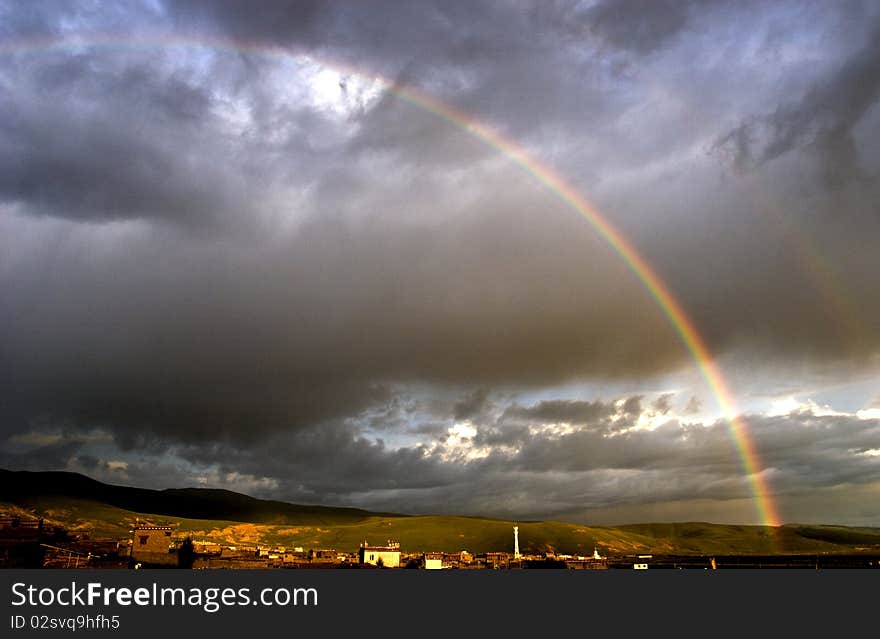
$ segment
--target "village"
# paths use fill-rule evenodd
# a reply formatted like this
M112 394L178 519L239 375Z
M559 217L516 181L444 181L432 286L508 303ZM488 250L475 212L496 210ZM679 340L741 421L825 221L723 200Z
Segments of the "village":
M587 556L546 552L540 554L520 552L517 526L513 530L511 540L512 552L503 550L473 554L465 550L450 552L408 550L392 539L378 544L364 540L357 548L347 549L249 545L226 545L210 541L195 540L170 525L135 524L128 539L97 539L56 526L48 526L43 520L18 517L0 517L0 567L85 568L143 569L148 568L221 569L424 569L428 570L477 569L565 568L579 570L608 569L608 559L595 550Z
M341 548L223 543L196 538L174 525L138 521L133 523L127 536L117 538L97 537L80 530L73 531L36 517L0 515L0 568L101 569L192 569L196 570L239 569L339 569L506 570L539 569L588 570L626 569L640 571L651 569L697 569L701 570L765 568L835 569L880 568L880 554L874 549L834 553L722 554L700 554L615 552L611 549L594 547L591 554L562 553L551 549L520 552L518 527L514 525L508 548L495 551L472 553L465 549L452 552L420 548L407 548L395 540L363 540L354 548Z

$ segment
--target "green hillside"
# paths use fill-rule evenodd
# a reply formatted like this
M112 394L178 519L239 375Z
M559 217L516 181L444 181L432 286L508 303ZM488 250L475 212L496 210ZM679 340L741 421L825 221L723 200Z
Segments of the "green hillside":
M677 554L709 554L744 553L756 554L836 552L868 550L880 550L880 529L858 529L835 526L815 526L789 525L777 527L715 524L699 522L644 524L620 526L619 530L637 535L666 544L674 548Z
M512 549L512 521L450 516L398 517L373 516L354 523L344 520L334 524L271 525L227 520L194 519L135 512L88 500L51 496L22 499L16 504L0 503L0 510L25 512L80 533L88 533L93 537L127 537L131 527L137 520L159 525L174 524L181 535L190 535L195 539L233 545L273 545L334 548L340 550L355 550L361 542L380 543L390 539L400 542L404 551L452 551L467 550L474 553ZM586 527L562 522L519 522L522 551L549 551L588 554L597 546L601 552L627 553L641 552L658 546L648 537L611 528Z
M330 548L353 552L361 542L382 543L389 539L399 541L403 552L468 550L473 553L492 551L512 551L512 525L519 525L521 549L525 552L555 551L559 553L590 554L595 546L604 555L621 555L639 553L666 554L752 554L880 551L880 529L795 525L778 527L724 525L696 522L665 524L647 524L612 527L593 527L561 522L521 522L454 516L421 516L403 517L371 516L354 522L343 516L337 523L269 524L252 523L230 520L185 518L135 512L88 500L49 496L24 499L15 504L0 502L0 511L31 514L81 533L86 531L93 537L124 538L137 520L154 524L175 524L180 536L232 545L264 545L313 548Z

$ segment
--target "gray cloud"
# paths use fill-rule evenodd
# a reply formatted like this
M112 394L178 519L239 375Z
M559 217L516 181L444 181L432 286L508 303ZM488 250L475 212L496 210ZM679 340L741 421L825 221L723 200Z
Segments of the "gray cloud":
M453 406L453 417L457 420L464 420L480 416L493 406L489 399L489 392L486 388L481 388L464 397Z
M651 405L654 410L662 415L666 415L671 409L671 401L674 396L672 393L666 393L659 396Z
M178 452L169 476L185 479L200 467L214 480L268 473L283 496L377 504L449 504L473 511L512 491L495 512L530 508L540 488L551 513L576 512L578 501L610 508L613 493L638 501L638 486L658 485L664 499L743 499L740 471L722 450L723 430L671 424L650 434L626 431L648 412L673 416L676 404L655 390L692 363L681 341L643 285L594 229L523 167L457 125L370 80L371 74L423 91L521 145L592 201L666 283L717 355L747 378L752 369L776 365L793 386L820 375L836 380L871 370L880 351L877 232L877 22L869 5L813 7L823 20L807 17L800 3L740 6L735 3L539 3L525 7L503 3L265 3L255 12L235 3L169 2L102 10L52 3L0 4L0 33L16 42L79 34L117 33L119 45L70 44L42 50L11 44L0 56L0 422L4 437L54 426L73 440L97 428L112 433L113 448L129 459L129 478L149 480L131 455ZM775 433L790 445L798 433L838 448L869 446L868 436L845 420L822 422L825 429L848 434L836 443L812 425L799 431L757 418L760 444L779 458L779 486L812 485L807 466L824 482L869 482L869 458L839 454L846 471L830 469L804 439L794 446L804 465L775 448ZM509 448L480 460L445 462L412 440L449 444L455 418L479 425L474 445ZM110 473L110 450L52 450L2 458L11 466L64 465ZM632 387L620 405L599 400L523 399L571 382ZM834 197L813 185L803 158L819 160ZM531 433L546 423L584 427L557 440ZM729 176L705 149L729 153L745 173ZM270 443L284 453L262 468ZM701 412L696 396L684 412Z
M65 468L85 443L77 438L72 439L63 439L59 441L37 446L31 449L19 452L11 451L0 451L0 463L5 468L14 468L24 470L33 470L37 471L50 469Z
M691 3L672 0L663 0L651 2L644 2L640 0L607 0L595 4L585 11L583 17L589 31L616 48L632 51L639 54L646 54L658 49L674 37L686 26Z
M715 142L715 150L728 152L735 166L742 171L752 170L793 150L809 149L820 155L827 184L833 188L839 188L848 182L866 178L859 162L854 129L876 103L880 94L880 23L868 33L865 46L813 86L796 102L783 101L772 113L758 116L751 116Z
M233 0L223 0L207 3L194 0L173 0L164 3L165 9L178 21L187 26L194 24L203 29L211 24L217 24L228 30L235 39L247 41L256 38L288 44L304 40L311 41L310 35L314 32L329 5L321 2L309 0L291 3L283 0L266 0L258 12Z
M615 408L611 405L599 401L557 400L544 400L533 406L525 407L515 405L507 409L502 416L503 420L514 420L535 421L547 423L555 423L560 422L580 424L589 423L606 418L615 413Z
M689 399L684 410L685 414L693 414L699 412L701 408L701 403L697 397L693 396Z
M243 449L225 444L175 446L160 453L142 451L139 459L122 466L117 460L122 452L97 455L82 452L83 443L57 442L48 458L44 446L33 456L56 460L48 465L85 470L98 477L159 486L173 478L177 485L197 484L199 477L210 477L213 483L266 496L304 502L325 502L418 513L456 513L527 517L559 517L608 523L610 514L630 512L629 521L639 521L638 512L673 512L689 503L715 504L706 512L719 512L725 502L741 522L754 517L754 497L742 471L742 461L723 421L706 426L671 421L653 430L600 429L595 422L566 432L531 430L502 422L497 426L478 426L477 445L491 447L490 455L465 461L444 458L451 449L430 434L422 443L392 449L380 440L368 440L349 426L314 428L274 437L266 443ZM746 416L776 501L785 516L788 503L801 520L824 521L821 511L808 514L802 503L812 493L874 490L880 479L876 452L880 447L880 421L842 415L820 416L806 410L779 417ZM876 525L876 516L855 510L849 513L849 524ZM529 423L534 427L556 421L553 415ZM157 466L163 467L161 483L155 473Z

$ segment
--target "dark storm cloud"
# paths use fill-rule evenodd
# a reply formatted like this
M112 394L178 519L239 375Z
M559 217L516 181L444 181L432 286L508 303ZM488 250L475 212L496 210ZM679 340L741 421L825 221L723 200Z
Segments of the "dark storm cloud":
M502 419L533 421L548 423L563 423L586 424L608 417L616 412L614 406L600 401L556 400L544 400L532 406L526 407L515 405L507 409L503 414Z
M629 430L642 418L675 413L668 398L635 390L621 402L519 399L515 394L574 380L633 384L689 366L688 352L645 288L588 223L497 149L369 80L372 73L427 92L513 139L592 201L649 262L691 316L712 351L749 369L772 362L793 375L816 365L846 376L878 353L877 216L845 213L872 210L877 200L877 34L870 11L853 4L829 6L786 3L772 9L736 3L493 3L216 3L166 2L96 10L71 4L1 5L0 33L22 38L67 32L122 34L138 44L139 29L191 42L221 42L219 47L70 46L0 55L0 426L5 436L55 425L73 442L80 433L103 428L127 463L131 481L149 481L149 463L169 455L168 477L185 479L204 469L213 482L247 481L282 496L411 508L530 509L541 492L550 512L575 512L579 504L609 505L613 493L645 502L653 485L663 498L744 496L744 483L719 426L704 432L675 422L649 433ZM844 451L875 446L865 422L817 418L798 427L757 417L754 430L783 486L870 480L872 457ZM22 466L70 464L97 472L120 473L108 451L82 451L72 444L2 462ZM825 201L792 159L820 156L832 185L856 183L843 200ZM453 420L470 420L478 430L472 445L492 449L483 459L454 450ZM730 177L705 150L714 144L750 171ZM808 438L829 446L840 470L821 460ZM260 55L265 44L313 59ZM365 76L320 65L321 59L363 69ZM772 226L776 209L800 235Z
M78 452L83 446L85 442L80 439L62 439L58 441L37 446L28 450L16 452L0 449L0 468L8 468L37 471L62 469L68 466L71 460L75 459Z
M728 151L737 169L744 171L753 170L793 150L810 149L820 157L828 185L834 188L842 187L846 182L865 177L859 163L854 130L880 97L880 20L868 35L865 46L809 89L804 96L794 102L784 101L771 113L751 116L716 142L715 149Z
M629 371L632 344L613 340L622 326L613 307L592 308L588 291L614 286L618 295L634 286L632 282L585 280L570 271L565 257L579 259L574 245L550 258L529 252L526 244L540 240L538 228L527 238L514 226L484 221L387 235L386 227L358 228L355 236L330 214L305 225L293 243L281 238L274 248L243 239L233 251L223 241L178 239L173 231L145 232L136 228L99 252L80 249L91 245L77 232L63 242L26 251L15 267L15 296L7 299L5 360L16 382L5 407L88 424L115 425L120 431L150 429L170 437L249 436L367 408L383 380L492 380L502 373L525 379L563 378L576 361L611 374ZM594 327L584 327L570 309L570 292L550 288L531 298L542 313L517 314L521 286L537 286L550 268L558 282L584 291L579 314L595 317ZM648 343L664 330L662 318L648 310L632 328ZM639 365L659 366L668 357L679 357L674 341L640 354ZM598 332L606 335L602 349L593 344ZM487 237L494 237L496 249L486 252Z
M583 18L591 32L613 47L632 51L639 54L647 54L659 48L679 33L686 25L691 2L672 0L647 1L641 0L604 0L588 8L583 14Z
M421 489L443 486L455 481L457 471L455 465L443 465L439 459L427 457L421 447L391 449L380 440L368 440L350 428L338 424L328 428L326 424L321 427L309 428L272 438L266 445L252 447L243 451L221 444L206 447L195 445L175 450L178 456L193 464L207 466L217 465L221 474L235 472L276 480L279 494L288 499L309 496L311 501L331 500L337 503L350 500L357 494L365 491L397 489Z
M268 0L261 2L258 11L246 3L229 0L206 2L195 0L171 0L164 3L166 10L186 27L196 26L202 30L213 25L219 25L232 34L235 39L247 41L260 40L274 42L287 45L303 41L310 42L323 16L331 13L331 3L314 0Z
M610 436L588 428L564 435L538 435L521 433L519 442L508 440L505 444L519 446L515 455L500 452L470 464L480 467L479 476L507 477L510 483L508 499L517 494L530 494L534 507L541 509L541 490L553 491L558 512L584 512L585 508L611 505L606 495L615 495L622 502L648 503L698 498L717 500L751 498L750 489L743 476L742 463L730 439L727 425L721 422L709 427L669 422L653 431L632 431ZM880 479L876 453L880 432L877 420L860 420L845 416L818 417L808 414L774 417L746 416L767 472L769 484L780 502L832 487L876 484Z
M0 127L0 199L23 205L25 211L35 214L93 221L139 218L156 219L188 226L209 226L212 219L241 214L247 207L249 186L241 178L246 169L236 156L240 149L229 146L211 110L218 105L212 88L204 84L204 78L182 72L167 72L151 66L156 60L123 52L119 57L97 51L61 58L38 56L23 68L31 70L30 82L21 81L0 103L5 116ZM191 156L180 152L180 144L200 150Z
M107 480L125 478L132 484L156 486L195 484L198 477L210 477L212 483L264 496L303 502L324 502L417 513L448 513L527 517L573 517L589 521L591 511L643 504L665 504L701 500L719 504L754 500L726 422L706 426L671 421L653 430L598 431L590 426L565 432L542 430L543 420L530 423L539 430L509 425L478 427L477 444L492 448L487 456L465 461L446 457L455 445L428 437L418 444L393 449L379 440L368 440L350 426L306 429L272 437L269 441L243 449L221 443L175 446L156 457L150 452L124 464L105 452L101 457L81 452L78 445L65 450L70 462L58 466L88 471ZM768 483L779 505L798 503L811 494L845 489L866 490L880 482L880 421L845 415L822 416L803 409L783 417L744 416L754 436ZM58 442L49 457L57 466L65 443ZM851 521L876 525L876 517ZM157 484L156 467L162 467L162 484ZM811 521L824 521L821 512L810 515ZM508 437L493 439L492 433L502 432ZM34 455L46 457L44 448Z
M489 399L489 393L488 389L483 388L476 390L456 403L453 408L453 417L457 420L464 420L479 416L493 406Z
M496 51L509 25L521 20L521 13L501 3L472 3L464 1L419 0L403 3L387 0L365 3L271 0L262 3L259 12L233 0L209 3L187 0L170 0L164 4L171 17L183 28L196 28L201 32L217 32L230 35L233 39L282 46L310 46L316 49L357 53L388 64L393 56L405 65L419 59L427 60L433 52L442 51L457 57L457 63L471 61L479 51ZM477 34L495 33L496 38L480 38Z
M366 3L305 3L302 7L274 0L265 4L265 13L244 11L233 3L215 6L211 3L168 2L168 11L180 28L202 30L238 41L307 51L314 56L387 78L397 84L417 87L520 138L557 125L560 114L576 119L608 108L595 94L594 82L583 84L583 78L597 78L597 66L580 52L581 38L561 37L570 27L573 2L552 8L539 3L516 6L508 3L424 0L402 3L391 0ZM391 97L363 116L369 124L372 120L392 119L395 125L378 131L365 125L353 146L394 147L415 162L413 138L420 139L419 153L463 159L460 145L420 119L399 110ZM559 80L576 75L579 81L562 87ZM580 29L590 20L582 15L575 20ZM553 118L540 117L551 110Z

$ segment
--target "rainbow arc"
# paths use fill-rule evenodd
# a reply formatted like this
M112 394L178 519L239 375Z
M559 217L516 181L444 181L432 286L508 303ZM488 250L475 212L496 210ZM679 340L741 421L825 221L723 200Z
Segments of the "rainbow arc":
M521 145L470 115L414 86L399 83L377 74L345 64L315 58L311 52L303 52L301 56L344 75L356 76L379 83L385 90L417 108L434 115L495 149L541 184L571 210L581 216L613 249L626 264L664 314L701 372L724 415L752 492L759 520L765 525L778 527L781 523L759 455L747 424L737 411L733 395L723 374L700 332L670 288L630 241L573 186L549 166L541 162ZM0 42L0 54L62 50L80 47L137 48L198 48L207 50L283 58L296 57L299 52L270 45L204 37L136 36L132 37L109 34L91 34L72 37Z

